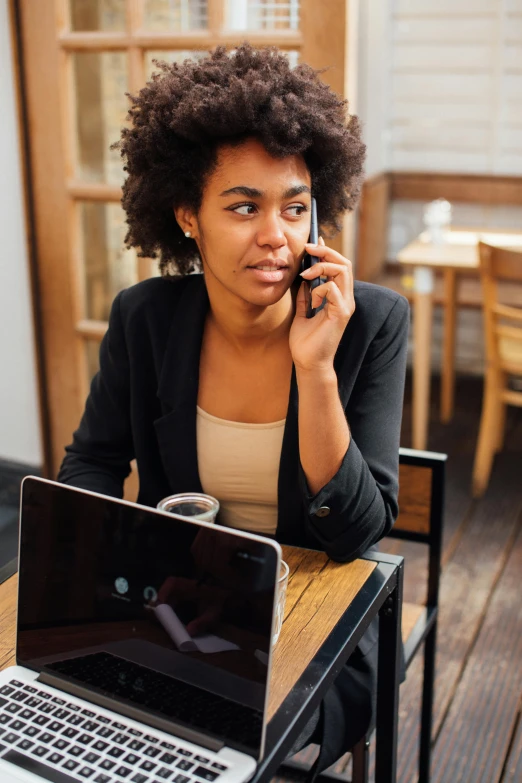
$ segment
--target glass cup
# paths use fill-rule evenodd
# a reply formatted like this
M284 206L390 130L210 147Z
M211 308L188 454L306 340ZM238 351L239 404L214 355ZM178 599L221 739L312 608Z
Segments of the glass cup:
M277 589L274 633L272 641L272 645L275 645L278 640L282 627L284 616L286 596L289 573L289 566L285 561L281 561L280 573L277 584Z
M218 500L209 495L201 493L180 493L163 498L157 505L157 509L191 519L213 523L219 510L219 504Z

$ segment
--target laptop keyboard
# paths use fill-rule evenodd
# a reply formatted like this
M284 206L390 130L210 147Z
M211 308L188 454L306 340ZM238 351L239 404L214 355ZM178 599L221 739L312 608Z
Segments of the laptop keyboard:
M140 665L105 651L49 664L47 668L104 694L126 700L132 693L132 704L143 707L188 727L196 726L202 731L217 736L232 737L246 747L257 747L262 731L262 712L229 700Z
M221 763L212 753L205 751L198 752L176 739L174 743L148 729L142 731L126 723L124 719L113 720L94 709L84 708L43 688L12 680L0 689L0 758L54 783L68 783L87 780L93 783L121 783L126 780L135 783L196 783L217 781L230 766Z

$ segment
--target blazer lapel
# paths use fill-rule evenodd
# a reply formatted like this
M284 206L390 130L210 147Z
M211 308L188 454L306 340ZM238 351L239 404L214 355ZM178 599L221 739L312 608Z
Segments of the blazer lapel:
M162 403L163 416L154 422L161 457L172 493L191 491L202 492L198 469L197 452L196 411L198 391L200 355L205 321L209 306L208 296L202 275L191 275L174 313L161 372L157 394Z

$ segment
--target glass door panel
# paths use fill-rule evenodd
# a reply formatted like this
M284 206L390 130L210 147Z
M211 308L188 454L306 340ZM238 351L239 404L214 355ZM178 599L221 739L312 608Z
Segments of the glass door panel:
M129 250L124 247L124 239L127 229L122 208L119 203L88 202L79 202L79 220L81 240L81 264L85 299L84 306L85 318L97 321L107 321L112 301L119 291L138 282L136 253L134 249Z
M165 33L175 33L206 29L208 25L208 5L207 0L145 0L143 21L145 30Z
M125 93L137 93L155 70L152 59L176 62L203 56L220 42L232 47L246 38L258 45L274 43L286 51L293 66L301 58L318 68L330 64L319 50L322 42L340 37L345 0L329 0L336 11L326 14L320 4L306 0L93 0L16 0L25 85L24 96L32 123L28 138L41 302L41 327L46 340L42 355L49 474L53 476L63 457L63 448L77 424L85 402L85 382L98 368L98 349L116 292L158 272L157 261L141 258L124 248L126 225L119 199L124 176L120 152L110 150L125 124L129 103ZM344 60L336 62L337 73L344 73Z
M87 377L90 382L99 369L99 360L100 340L86 339L84 341L85 358Z
M145 53L145 75L147 80L150 79L153 73L159 70L153 61L155 60L164 61L171 63L182 63L188 59L198 60L206 56L208 53L204 51L184 50L150 50Z
M290 68L294 68L298 65L299 61L299 51L295 50L290 50L286 52L285 51L286 57L287 56L290 63Z
M126 13L125 0L69 0L69 9L71 30L76 32L83 31L125 32L126 24Z
M298 31L300 21L300 0L227 0L226 9L226 25L229 30L262 31L269 30L285 30Z
M128 90L127 73L127 56L125 52L79 52L71 55L72 59L75 150L75 178L84 182L96 182L117 185L122 184L123 178L122 162L118 150L110 150L110 145L119 139L121 129L124 124L128 108L128 100L124 94Z

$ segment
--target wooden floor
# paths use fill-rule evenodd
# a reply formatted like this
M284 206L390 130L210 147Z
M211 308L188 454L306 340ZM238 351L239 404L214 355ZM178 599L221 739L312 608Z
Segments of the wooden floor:
M472 501L470 494L470 479L481 405L482 385L480 378L458 378L455 416L450 425L441 425L438 419L438 388L435 382L430 427L429 449L448 453L443 566L438 642L432 783L522 783L522 409L509 408L504 451L496 459L488 491L480 501ZM411 783L417 779L416 773L422 663L422 656L418 655L408 671L407 680L401 687L398 783ZM405 600L415 602L424 594L426 560L422 546L389 539L382 548L405 555ZM401 445L410 446L410 385L408 381ZM344 761L335 768L349 776L349 761ZM313 749L303 751L303 759L312 757Z

